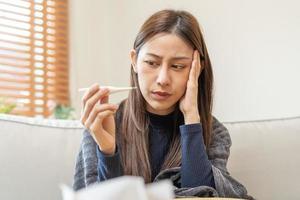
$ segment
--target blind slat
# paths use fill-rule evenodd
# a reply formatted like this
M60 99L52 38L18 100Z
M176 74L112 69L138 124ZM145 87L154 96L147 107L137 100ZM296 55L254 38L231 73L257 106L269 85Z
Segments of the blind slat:
M29 83L29 80L23 80L25 79L21 80L23 79L8 78L0 77L0 82L16 83Z
M0 73L12 75L28 75L31 73L27 72L17 71L13 71L2 69L0 69Z
M13 2L4 2L2 1L0 2L0 7L2 3L2 5L5 5L13 7L20 8L24 9L24 8L28 9L30 5L29 1L27 5L24 1L22 2L23 1L18 1L14 0Z
M22 96L22 93L29 92L33 94L33 96L35 92L42 92L39 90L35 90L29 87L23 87L5 86L1 86L0 95L5 96L18 95L23 98L30 98L29 96L24 94ZM47 94L49 98L53 98L56 96L64 97L68 97L68 90L67 90L63 88L62 87L59 91L59 87L58 89L54 89L50 90ZM39 97L35 97L35 99L40 99ZM16 93L14 94L10 93L12 92Z
M18 53L27 53L30 51L28 50L22 50L13 48L5 47L0 47L0 50L6 51L10 51Z
M18 19L20 18L15 18L6 16L2 16L2 19L7 20L18 22L23 23L28 23L28 20L27 20L23 18L22 20L22 18Z
M3 59L12 59L20 61L27 61L30 59L28 58L20 57L12 55L0 55L0 60Z
M16 62L13 64L10 63L12 62L2 61L0 59L0 66L3 65L8 65L6 66L11 65L15 66L13 67L24 68L29 68L27 67L31 64L28 63L26 64L24 63L25 64L16 63Z
M27 17L30 15L26 14L20 13L14 11L10 11L3 9L0 7L0 12L14 14L14 15L18 15L22 17L23 15L23 17Z

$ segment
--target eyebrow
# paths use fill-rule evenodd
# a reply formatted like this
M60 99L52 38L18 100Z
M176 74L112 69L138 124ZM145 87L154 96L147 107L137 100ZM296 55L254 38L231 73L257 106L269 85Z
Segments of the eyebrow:
M179 56L175 57L172 57L173 61L174 60L184 59L191 60L191 58L184 56ZM146 53L146 55L149 55L157 58L162 59L162 57L152 53Z

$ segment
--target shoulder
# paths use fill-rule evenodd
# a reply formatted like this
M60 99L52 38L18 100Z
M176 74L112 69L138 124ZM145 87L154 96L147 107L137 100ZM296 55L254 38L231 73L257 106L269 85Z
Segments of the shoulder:
M227 128L214 116L213 115L212 126L212 133L211 147L216 146L223 145L227 146L231 146L232 142L231 141L230 135Z

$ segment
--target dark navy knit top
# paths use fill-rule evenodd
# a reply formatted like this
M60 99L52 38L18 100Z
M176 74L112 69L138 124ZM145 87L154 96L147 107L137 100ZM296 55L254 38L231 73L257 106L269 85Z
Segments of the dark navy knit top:
M212 171L212 167L207 155L202 134L202 127L200 123L195 123L197 124L180 125L180 131L182 151L181 170L181 187L194 187L203 185L215 188L214 180ZM174 129L174 112L167 115L159 115L147 112L150 120L149 135L149 151L152 174L152 180L154 180L155 176L159 173L166 155L168 152ZM120 159L120 154L117 146L115 155L106 155L97 148L99 180L100 181L115 177L122 176L123 174Z

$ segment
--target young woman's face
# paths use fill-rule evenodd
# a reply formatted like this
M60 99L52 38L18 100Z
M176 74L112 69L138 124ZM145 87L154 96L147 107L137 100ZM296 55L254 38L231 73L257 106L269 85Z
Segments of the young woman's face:
M154 114L164 115L168 114L174 110L176 104L185 93L187 83L192 62L193 54L193 48L188 45L179 37L174 34L165 34L158 34L145 43L140 50L140 51L136 60L136 52L132 49L131 54L134 70L138 75L138 80L142 95L146 101L147 105L146 110Z

